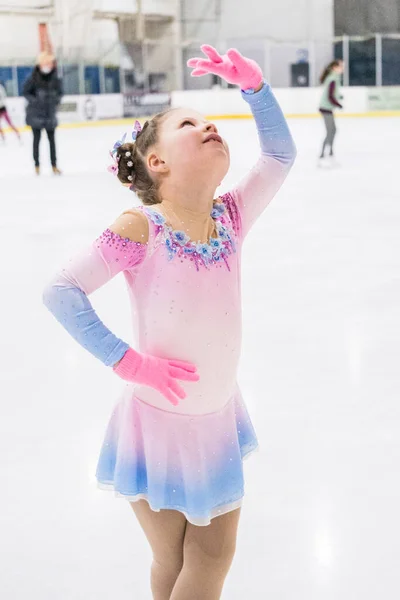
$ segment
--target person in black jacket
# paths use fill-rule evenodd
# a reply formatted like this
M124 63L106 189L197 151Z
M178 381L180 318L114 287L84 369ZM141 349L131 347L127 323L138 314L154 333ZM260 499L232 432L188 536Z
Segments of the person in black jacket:
M40 175L39 147L42 128L46 130L50 146L50 155L53 174L60 175L61 173L57 166L57 161L55 141L55 131L57 124L56 110L62 96L61 80L58 78L54 56L43 51L38 58L37 64L30 77L25 83L23 93L28 103L26 110L26 123L32 128L33 136L33 155L36 173Z

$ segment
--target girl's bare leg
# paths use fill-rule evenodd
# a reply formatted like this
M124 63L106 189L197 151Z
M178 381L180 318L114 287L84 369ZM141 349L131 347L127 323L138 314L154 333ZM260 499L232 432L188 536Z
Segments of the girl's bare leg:
M187 522L185 516L177 511L171 510L152 511L145 500L135 501L131 505L152 549L153 557L151 572L151 587L154 600L170 600L172 591L183 565L183 544Z
M212 520L210 526L200 527L187 523L184 541L184 565L173 590L170 600L219 600L225 580L229 570L235 553L237 532L240 514L240 508Z

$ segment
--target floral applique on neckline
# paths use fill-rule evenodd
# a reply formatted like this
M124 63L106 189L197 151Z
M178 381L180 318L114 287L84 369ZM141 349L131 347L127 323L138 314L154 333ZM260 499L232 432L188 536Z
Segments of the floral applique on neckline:
M213 264L223 262L230 271L228 256L237 251L232 230L227 225L225 204L220 203L215 203L210 214L216 223L217 237L211 238L208 243L199 243L192 241L184 231L174 229L167 223L165 218L162 214L148 206L144 207L145 212L157 227L157 234L164 232L164 240L168 253L168 259L171 260L176 257L183 259L187 259L193 262L198 271L201 265L209 269Z

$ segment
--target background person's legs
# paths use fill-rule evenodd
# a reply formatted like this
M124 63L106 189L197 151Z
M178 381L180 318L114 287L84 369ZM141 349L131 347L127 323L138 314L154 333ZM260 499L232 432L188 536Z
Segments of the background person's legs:
M326 136L324 140L321 153L320 158L324 158L326 146L330 146L330 156L334 155L333 154L333 143L336 133L336 128L335 121L333 113L322 113L326 129Z
M135 501L131 505L152 549L153 557L151 572L151 587L154 600L170 600L172 591L183 565L183 544L187 522L186 518L182 513L172 510L162 510L158 512L152 511L145 500Z
M331 117L329 121L329 134L330 152L330 156L333 156L333 145L336 134L337 129L336 128L335 118L333 113L329 116Z
M230 568L235 553L237 532L240 515L240 508L215 518L211 521L210 525L203 527L194 526L190 523L187 524L184 542L184 565L172 593L170 600L219 600L225 580Z
M48 137L50 149L50 155L51 163L52 167L57 167L56 147L55 144L55 131L54 129L52 130L46 130L47 135Z
M41 135L41 131L40 129L32 128L33 136L33 157L35 166L38 171L40 165L39 158L39 147Z

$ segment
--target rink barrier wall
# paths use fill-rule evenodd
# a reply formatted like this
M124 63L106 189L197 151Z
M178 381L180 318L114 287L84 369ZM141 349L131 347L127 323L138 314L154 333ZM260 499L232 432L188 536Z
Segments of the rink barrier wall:
M64 96L58 114L60 126L64 128L79 127L121 125L132 121L132 117L124 118L124 98L122 94ZM236 89L225 89L217 88L210 90L192 90L171 92L171 107L184 106L196 110L211 120L226 119L244 119L251 118L250 107L244 102ZM344 110L335 112L338 117L354 117L358 118L371 117L389 117L400 116L400 86L385 88L350 87L342 89ZM273 90L287 118L316 118L320 116L317 109L321 93L321 88L282 88ZM7 98L7 106L12 120L22 131L30 129L25 125L25 98Z
M245 103L236 89L218 89L196 91L176 91L171 93L171 103L173 107L185 106L193 109L203 114L211 115L217 118L241 118L251 114L250 106ZM384 115L390 112L392 116L400 114L400 86L374 88L352 86L342 88L342 92L344 109L336 112L337 116L375 116L378 111ZM285 115L289 117L314 117L319 116L318 109L322 92L321 86L313 88L274 88L274 93Z
M57 115L60 126L83 123L94 123L108 119L121 119L124 114L124 99L122 94L100 94L96 95L67 95L63 97ZM17 127L25 127L25 110L26 102L23 97L15 97L6 99L7 108L12 120Z

